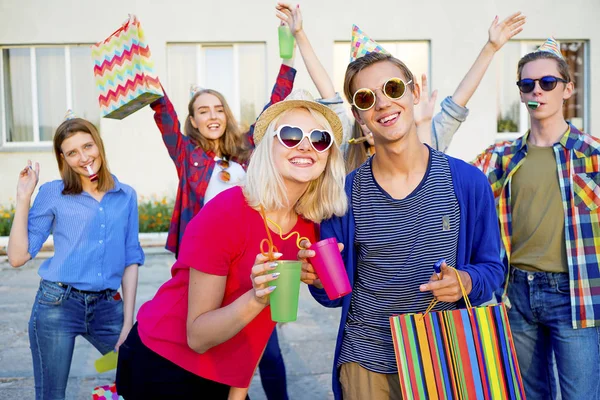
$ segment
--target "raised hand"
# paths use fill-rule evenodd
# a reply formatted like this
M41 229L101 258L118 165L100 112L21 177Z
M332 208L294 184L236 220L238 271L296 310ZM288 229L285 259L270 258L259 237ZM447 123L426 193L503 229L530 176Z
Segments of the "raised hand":
M32 164L31 160L28 160L27 165L20 173L17 188L17 199L21 198L24 199L30 199L36 187L39 180L39 172L40 170L39 163L35 162L35 168L36 169L32 168Z
M437 96L437 89L430 96L429 93L428 82L426 74L422 74L421 81L421 86L422 88L419 103L414 108L414 117L417 128L417 134L421 142L432 146L432 122Z
M281 20L283 24L288 25L292 34L292 35L296 36L303 28L303 24L302 15L299 6L293 7L290 3L278 2L276 8L276 13L277 17Z
M523 30L523 26L526 21L526 17L520 12L516 12L500 22L497 15L493 21L488 31L489 38L488 43L493 47L494 51L498 51L509 40Z
M429 93L428 80L426 74L422 74L421 79L421 91L419 103L415 106L414 111L414 118L418 128L423 123L430 124L433 116L438 93L436 89L430 96Z

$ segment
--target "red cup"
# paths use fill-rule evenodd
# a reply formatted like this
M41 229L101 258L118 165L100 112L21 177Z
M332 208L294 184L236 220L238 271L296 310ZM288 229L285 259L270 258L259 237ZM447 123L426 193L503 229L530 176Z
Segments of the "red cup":
M311 245L310 250L315 251L316 256L309 258L330 300L334 300L349 294L352 290L348 277L338 246L336 238L327 238Z

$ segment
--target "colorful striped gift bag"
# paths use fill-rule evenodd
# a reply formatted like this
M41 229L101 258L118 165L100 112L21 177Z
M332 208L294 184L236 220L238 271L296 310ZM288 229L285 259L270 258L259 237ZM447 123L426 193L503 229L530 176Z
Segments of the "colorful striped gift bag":
M154 71L154 66L150 56L150 50L145 40L144 34L138 19L134 15L130 15L129 19L116 31L104 41L92 45L92 56L94 60L94 75L99 94L98 98L102 116L107 118L122 119L164 95L159 81Z
M483 399L487 400L526 399L506 310L504 304L499 304L481 307L472 307L465 295L467 308L436 312L428 312L436 303L435 299L424 314L404 314L390 317L390 321L399 375L400 384L404 400L439 399Z

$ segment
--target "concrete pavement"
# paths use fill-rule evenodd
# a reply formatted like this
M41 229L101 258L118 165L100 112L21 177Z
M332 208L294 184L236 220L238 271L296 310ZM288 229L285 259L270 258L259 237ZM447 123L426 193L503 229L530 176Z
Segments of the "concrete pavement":
M330 381L333 353L339 318L339 310L326 309L315 302L308 292L307 287L302 285L298 321L278 326L280 342L287 370L288 389L291 400L316 400L332 398ZM0 400L34 399L34 385L32 364L28 338L27 327L32 305L39 282L37 270L42 260L37 259L18 269L10 268L5 256L0 259ZM101 354L82 338L78 338L76 344L67 391L67 400L91 399L91 390L96 386L114 381L114 371L101 374L96 373L93 363ZM174 260L172 255L157 249L150 249L147 253L146 265L140 269L137 303L138 308L153 296L160 285L170 277L170 268ZM250 390L250 397L254 400L265 399L259 377L255 375Z

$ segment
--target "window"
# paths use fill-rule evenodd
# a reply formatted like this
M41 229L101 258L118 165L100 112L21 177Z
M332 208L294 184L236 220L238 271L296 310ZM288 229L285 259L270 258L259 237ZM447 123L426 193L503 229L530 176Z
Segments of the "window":
M518 89L515 83L517 79L516 75L518 62L524 55L536 50L543 40L537 41L511 41L505 45L501 52L497 56L500 62L499 75L497 80L498 90L498 96L497 129L500 140L506 140L513 139L522 135L529 129L529 115L525 105L521 103ZM572 96L564 105L564 117L580 130L589 131L589 98L588 94L589 82L589 57L587 41L559 41L561 51L570 68L575 84L575 90Z
M266 49L264 43L244 43L242 44L168 44L167 49L168 73L168 93L182 122L188 113L187 108L190 97L190 87L195 85L216 90L223 94L238 121L243 127L247 127L254 122L264 106L268 101L268 95L266 81Z
M67 110L72 109L77 116L87 119L97 125L100 117L89 44L63 46L0 47L0 130L2 147L29 147L37 145L50 145L56 128L62 123Z
M426 73L429 80L431 83L430 68L430 50L428 41L378 41L379 44L394 56L401 60L406 64L420 84L420 78L422 73ZM333 75L335 90L340 93L344 100L343 89L344 77L349 61L351 41L345 42L336 42L334 45L334 71ZM348 111L350 114L350 107Z

